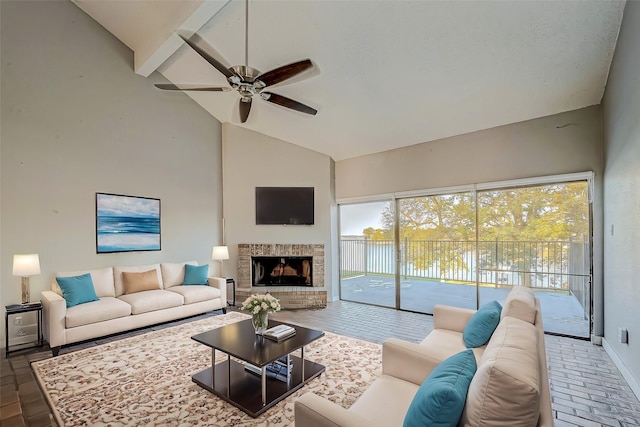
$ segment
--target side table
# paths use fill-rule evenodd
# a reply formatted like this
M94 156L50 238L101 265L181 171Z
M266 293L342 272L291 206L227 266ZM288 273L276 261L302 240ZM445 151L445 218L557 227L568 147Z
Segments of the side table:
M31 348L38 346L39 347L43 346L42 324L42 302L33 302L35 303L15 304L5 306L5 357L11 352ZM13 315L37 311L37 340L36 345L29 347L22 347L16 350L9 350L9 317Z
M236 289L235 282L233 278L226 278L227 290L227 304L230 306L235 306L236 302ZM232 290L231 294L229 293L229 289L230 285ZM228 298L232 295L232 299Z

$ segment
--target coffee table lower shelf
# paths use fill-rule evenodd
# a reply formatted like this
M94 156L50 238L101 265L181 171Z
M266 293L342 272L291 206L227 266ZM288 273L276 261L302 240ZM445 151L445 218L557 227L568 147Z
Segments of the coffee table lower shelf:
M274 405L299 389L308 382L323 373L326 368L322 365L308 360L304 360L304 379L302 379L301 359L296 356L291 356L293 363L293 371L288 383L267 376L266 383L266 404L262 405L261 382L261 377L246 371L244 365L232 359L222 362L197 373L192 376L193 382L242 410L249 415L255 418ZM215 388L212 384L212 377L215 377ZM215 376L211 373L215 367Z

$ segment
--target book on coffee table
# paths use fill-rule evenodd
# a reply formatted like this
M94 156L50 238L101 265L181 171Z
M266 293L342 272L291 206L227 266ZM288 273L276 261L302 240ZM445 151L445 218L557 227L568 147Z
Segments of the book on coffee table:
M268 329L263 333L264 337L278 342L282 341L295 335L296 332L294 328L288 325L281 324Z
M293 369L293 362L290 357L284 356L271 363L266 366L266 376L277 379L286 383L289 379ZM245 370L254 374L260 376L262 372L261 368L251 364L247 363L245 365Z

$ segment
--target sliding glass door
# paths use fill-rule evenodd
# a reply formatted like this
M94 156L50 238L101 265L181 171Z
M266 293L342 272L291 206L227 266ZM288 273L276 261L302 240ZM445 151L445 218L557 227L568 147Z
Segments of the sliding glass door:
M440 304L471 308L476 308L476 289L474 269L475 237L475 209L473 192L406 198L397 201L399 215L400 277L400 309L428 313L433 313L433 305Z
M472 189L466 191L396 198L392 201L340 205L341 237L341 299L366 303L431 314L436 303L475 309L492 300L503 301L514 286L532 288L540 300L545 331L571 336L589 337L591 312L591 241L589 181L581 180L527 186Z
M588 193L589 189L586 181L482 191L478 192L479 233L478 233L480 305L494 299L503 300L513 286L531 287L540 301L545 331L580 337L588 337L590 333L591 288L590 221Z
M394 218L394 207L393 202L387 201L340 206L340 276L341 280L340 293L340 299L396 308L395 274L396 258L393 230Z

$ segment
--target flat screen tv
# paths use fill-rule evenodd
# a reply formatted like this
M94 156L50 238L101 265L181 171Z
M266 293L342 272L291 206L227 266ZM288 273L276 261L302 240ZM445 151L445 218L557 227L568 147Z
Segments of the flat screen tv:
M261 225L310 225L314 224L314 187L256 187L256 224Z

